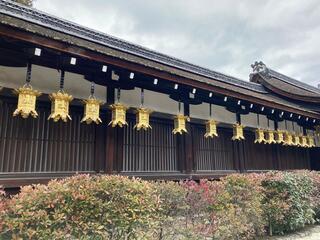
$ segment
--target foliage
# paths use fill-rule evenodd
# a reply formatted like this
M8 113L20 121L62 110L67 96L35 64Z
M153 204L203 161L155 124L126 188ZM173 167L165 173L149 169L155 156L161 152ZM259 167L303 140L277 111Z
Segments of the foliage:
M292 231L294 231L305 226L305 225L314 223L314 212L311 203L311 197L313 186L311 178L304 174L284 172L271 172L267 174L262 182L263 192L265 196L263 201L264 207L264 215L268 222L269 233L283 234Z
M25 5L29 7L32 7L34 2L34 0L12 0L15 2Z
M54 180L47 185L37 185L22 188L21 193L10 200L7 212L4 218L4 230L2 235L6 239L17 237L25 239L141 239L146 238L145 233L150 229L154 229L153 224L157 223L159 208L160 210L160 200L151 183L144 181L117 176L106 176L90 177L87 175L81 175L70 178L60 181Z
M212 211L213 221L216 222L216 230L214 234L215 239L249 239L263 234L265 223L263 219L263 214L261 201L262 199L259 175L254 174L246 175L242 175L231 175L225 178L221 182L223 186L216 196L216 200L212 206Z
M53 180L47 185L34 185L21 188L21 193L11 198L5 198L3 191L0 191L0 232L0 239L157 239L161 240L178 239L253 239L268 232L272 234L282 234L302 228L307 224L312 224L319 219L320 211L320 176L318 172L302 171L295 172L271 172L264 174L235 174L222 178L218 181L212 181L202 180L198 182L192 181L171 182L173 181L150 182L118 176L97 176L79 175L62 180Z
M7 202L5 198L5 193L2 188L2 186L0 186L0 216L4 216L7 206L6 207ZM0 218L0 232L2 232L3 222L3 220L2 222Z
M311 201L311 205L314 211L315 216L314 216L316 221L319 223L320 221L320 175L319 173L315 171L310 171L300 170L295 172L297 174L302 174L310 178L312 182Z

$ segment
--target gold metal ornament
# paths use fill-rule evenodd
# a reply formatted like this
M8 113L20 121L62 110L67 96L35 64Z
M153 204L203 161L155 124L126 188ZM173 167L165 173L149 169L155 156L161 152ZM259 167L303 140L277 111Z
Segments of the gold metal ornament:
M63 120L61 121L67 122L68 120L72 120L69 114L69 104L72 100L73 99L72 95L70 95L62 90L59 90L58 92L50 94L49 97L51 101L51 113L49 117L48 116L48 120L53 119L54 122L57 122L59 120Z
M293 141L293 136L289 131L285 131L284 134L284 145L287 146L292 146L294 144Z
M149 109L145 108L141 107L142 108L138 108L136 114L136 123L134 127L134 129L138 129L136 130L138 131L142 129L145 130L152 129L152 128L149 122L150 116L150 114L153 112Z
M301 146L300 142L300 138L299 135L295 134L293 136L293 145L299 147Z
M320 125L316 125L318 126L315 126L315 132L316 136L320 137Z
M215 120L211 119L206 122L206 132L204 136L205 138L209 138L209 137L211 138L218 137L217 128L217 122Z
M300 143L301 147L305 147L304 148L308 147L307 138L307 136L303 135L301 135L300 138Z
M233 125L233 135L232 139L233 141L237 140L241 141L239 140L243 140L245 139L244 134L244 130L243 132L244 126L238 123L237 123Z
M276 143L281 144L285 143L284 138L284 131L277 129L279 130L275 131L275 137Z
M316 146L315 143L314 137L311 135L307 135L307 144L309 148L315 147Z
M254 143L264 143L266 142L264 130L260 128L258 128L257 130L256 128L255 135L255 139Z
M103 123L102 122L102 120L100 118L100 106L102 105L102 101L98 100L93 96L90 96L89 98L83 101L85 105L84 116L81 121L82 122L87 122L85 123L90 124L93 122L97 124Z
M190 118L187 116L182 115L184 114L179 114L174 117L174 128L172 132L173 134L177 134L178 133L182 135L183 133L187 133L186 125L186 121L190 121Z
M273 130L268 129L266 132L266 143L268 144L272 144L276 143L275 136L275 131Z
M128 108L128 107L123 104L119 103L114 103L116 104L112 104L110 107L112 111L112 119L108 125L110 125L113 127L114 127L118 126L122 128L124 126L129 124L126 121L126 112Z
M23 119L24 118L28 118L30 114L33 118L37 118L38 114L35 109L36 105L36 98L42 94L37 90L33 90L31 85L30 84L26 84L22 87L14 90L14 93L18 95L18 105L16 110L14 111L13 116L21 115Z

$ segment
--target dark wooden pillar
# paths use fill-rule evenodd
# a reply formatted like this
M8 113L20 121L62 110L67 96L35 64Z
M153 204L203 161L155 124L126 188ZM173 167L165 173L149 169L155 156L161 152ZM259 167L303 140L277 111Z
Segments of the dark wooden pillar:
M242 141L235 141L235 146L237 150L237 156L236 154L237 160L236 158L237 163L235 165L240 172L244 172L246 170L245 167L245 149L244 142ZM240 113L236 113L236 122L240 124L241 124L241 115ZM245 136L245 131L244 134ZM246 141L245 139L244 141Z
M271 149L272 149L273 163L273 169L277 170L280 169L280 149L281 151L279 144L272 144ZM276 120L274 120L274 129L277 130L278 130L278 121Z
M105 158L105 172L108 173L112 173L113 169L113 165L115 158L116 154L115 150L116 144L115 137L116 129L109 126L107 127L106 135L106 139L105 143L106 145ZM107 104L109 105L114 103L115 95L115 91L114 87L108 87L107 90ZM111 121L111 112L109 109L107 112L107 121Z
M105 169L105 165L106 147L105 149L106 143L106 128L107 128L105 123L101 123L103 124L96 125L95 128L95 152L94 169L96 172L100 172L104 170ZM101 117L103 117L103 119L107 119L106 118L105 114L101 114Z
M186 128L188 132L188 133L182 135L178 134L176 135L177 143L177 151L178 167L181 172L186 173L190 173L192 172L193 164L193 152L192 137L192 133L191 124L188 122L186 122ZM190 108L188 103L184 103L184 107L183 112L185 116L189 116L190 114Z
M186 125L188 133L184 135L185 141L185 159L186 173L191 173L193 169L193 163L194 159L193 154L193 144L192 137L193 139L191 126L190 122L187 122ZM187 103L185 103L184 106L184 115L186 116L190 116L190 105Z

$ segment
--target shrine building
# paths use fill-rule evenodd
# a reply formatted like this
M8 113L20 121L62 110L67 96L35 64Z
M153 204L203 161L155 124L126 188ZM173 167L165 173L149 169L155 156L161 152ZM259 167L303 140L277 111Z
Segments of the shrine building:
M35 183L46 183L49 179L66 177L76 174L117 174L140 177L146 179L168 179L172 180L205 178L212 179L234 173L258 172L272 170L320 169L320 89L277 72L262 62L256 62L251 65L252 71L248 79L240 79L192 64L56 17L43 12L8 1L0 0L0 185L9 188Z

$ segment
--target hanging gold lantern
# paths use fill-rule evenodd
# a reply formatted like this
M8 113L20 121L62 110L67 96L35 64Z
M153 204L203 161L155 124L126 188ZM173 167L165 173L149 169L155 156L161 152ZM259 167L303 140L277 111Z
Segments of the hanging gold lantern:
M300 135L300 143L301 147L305 147L304 148L308 147L307 138L308 137L304 135Z
M150 126L149 121L150 115L152 111L149 109L141 107L142 108L138 108L136 114L136 123L134 127L136 129L139 131L141 129L145 130L152 129L151 124Z
M124 105L120 103L114 103L116 104L112 104L110 107L112 111L112 119L108 125L112 125L112 127L116 127L117 126L122 127L129 124L126 121L126 112L128 108Z
M318 126L315 126L315 132L316 136L320 137L320 125L316 125Z
M274 131L269 129L266 131L266 143L268 144L272 144L276 143Z
M218 137L217 128L217 122L215 120L211 119L206 122L206 132L204 136L206 138L210 137L211 138Z
M16 110L14 111L13 116L21 115L23 119L24 118L28 118L30 114L33 118L37 118L38 114L35 109L36 105L36 98L42 94L37 90L33 90L31 85L27 84L22 87L14 90L14 93L18 95L18 105Z
M281 144L285 143L284 138L284 131L277 129L279 130L275 131L275 137L276 143Z
M265 143L266 139L265 138L264 130L259 128L257 130L256 128L255 135L255 139L254 143Z
M56 122L61 119L62 121L67 122L68 120L72 120L69 114L69 103L72 101L73 97L62 90L59 90L58 92L50 94L49 97L51 101L51 113L47 120L52 119L53 119L54 122Z
M295 143L293 143L293 138L292 134L288 131L285 131L284 134L284 145L287 146L291 146Z
M293 139L293 145L299 147L301 146L300 142L300 138L299 135L298 135L295 133L294 132Z
M314 137L311 135L307 135L307 144L309 148L317 146L315 144L315 142Z
M173 134L177 134L178 133L182 135L183 133L187 133L186 125L186 121L190 121L190 118L187 116L182 115L184 114L179 114L174 117L174 128L172 132Z
M100 106L102 105L102 101L98 100L92 96L89 97L89 98L83 101L85 105L84 116L81 121L82 122L87 122L85 123L90 124L93 122L97 124L103 123L102 122L102 120L100 118Z
M233 141L237 140L241 141L239 140L243 140L245 139L244 134L244 130L243 132L244 126L238 123L237 123L233 125L233 135L232 139Z

